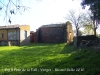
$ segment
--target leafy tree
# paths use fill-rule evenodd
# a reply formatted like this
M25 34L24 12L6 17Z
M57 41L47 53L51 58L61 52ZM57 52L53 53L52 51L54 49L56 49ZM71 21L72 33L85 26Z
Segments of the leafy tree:
M0 11L2 11L2 9L5 13L4 21L6 18L10 24L11 22L11 15L19 13L22 14L22 11L25 11L30 9L30 8L22 4L21 0L0 0Z
M94 31L93 28L94 30L93 21L91 19L91 12L87 12L87 18L86 19L87 21L83 27L84 27L84 34L91 35L95 34L94 33Z
M96 37L96 29L98 28L98 24L100 20L100 0L82 0L82 3L81 4L84 9L86 6L90 6L89 10L91 10L92 14L91 19L93 20L94 30L94 34Z
M78 32L79 36L82 36L83 32L84 31L80 30Z
M100 0L82 0L81 6L82 5L84 9L86 6L90 6L90 8L89 8L94 15L95 19L100 19Z
M93 35L94 34L93 29L93 25L92 24L88 25L89 24L85 25L84 26L85 30L84 28L84 33L88 35Z

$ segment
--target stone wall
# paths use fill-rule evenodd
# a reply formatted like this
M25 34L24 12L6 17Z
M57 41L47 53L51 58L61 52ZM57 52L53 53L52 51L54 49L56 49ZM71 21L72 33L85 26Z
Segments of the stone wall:
M73 41L74 33L72 29L72 25L71 24L67 24L67 28L66 29L67 33L66 37L67 35L67 43L69 43Z
M7 46L8 44L8 42L6 41L0 41L0 46Z
M30 33L30 42L34 42L34 33Z
M95 35L85 35L87 36L82 36L74 37L74 47L76 48L80 46L81 44L81 42L86 41L84 42L91 41L98 39ZM78 40L78 41L77 42L77 40Z
M66 31L65 33L65 28L61 27L49 27L51 28L47 27L49 28L40 28L39 36L40 34L39 38L41 43L42 42L65 42L66 40L66 35L65 37Z
M17 40L11 40L9 41L0 41L0 46L8 46L6 45L12 46L19 45L19 41Z
M68 42L68 43L72 41L73 41L74 34L72 29L72 25L70 24L64 23L66 24L60 24L62 25L59 24L55 25L57 24L53 25L46 25L41 27L36 31L38 38L38 42L44 42L55 43Z

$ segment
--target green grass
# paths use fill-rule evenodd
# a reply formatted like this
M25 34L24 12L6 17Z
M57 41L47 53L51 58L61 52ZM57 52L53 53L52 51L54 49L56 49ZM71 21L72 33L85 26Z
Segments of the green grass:
M54 43L55 44L49 43L36 43L26 46L10 46L12 47L6 46L1 46L0 49L0 75L100 75L100 52L98 51L94 51L90 49L86 49L82 50L74 49L72 45L68 45L65 43L58 44Z

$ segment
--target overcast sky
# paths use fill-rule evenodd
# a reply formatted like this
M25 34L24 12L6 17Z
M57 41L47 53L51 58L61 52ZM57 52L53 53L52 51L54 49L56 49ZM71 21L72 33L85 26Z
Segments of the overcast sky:
M13 15L11 16L12 24L26 24L30 25L31 29L31 31L35 31L36 29L42 25L54 23L65 23L67 20L65 18L69 12L69 10L74 10L79 11L79 9L81 9L80 1L82 0L73 0L75 1L71 0L41 0L43 1L35 0L22 0L22 4L31 8L30 11L22 12L22 15L21 15L18 13L17 15ZM5 21L4 20L4 15L5 15L3 11L1 12L0 13L0 25L6 25L9 24Z

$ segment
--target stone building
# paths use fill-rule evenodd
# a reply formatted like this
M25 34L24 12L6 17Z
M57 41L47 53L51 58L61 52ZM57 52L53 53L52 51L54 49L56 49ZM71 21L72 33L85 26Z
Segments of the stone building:
M42 25L36 32L36 33L38 37L38 42L44 42L55 43L68 42L68 43L72 41L73 41L74 33L72 29L72 26L70 22L68 20L68 22L60 24L54 24L46 25Z
M28 25L9 25L7 26L0 26L0 45L25 45L30 43L30 26Z

